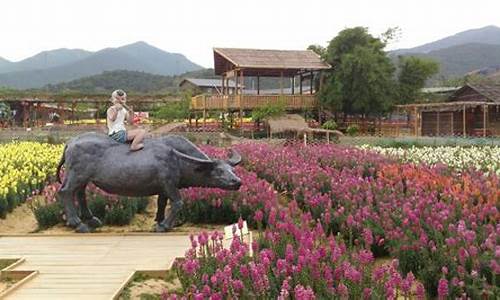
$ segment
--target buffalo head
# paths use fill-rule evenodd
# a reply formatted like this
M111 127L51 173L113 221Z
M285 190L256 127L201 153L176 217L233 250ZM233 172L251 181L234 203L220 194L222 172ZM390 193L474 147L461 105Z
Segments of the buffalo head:
M233 168L241 162L241 156L235 151L231 151L230 159L224 160L213 159L209 160L197 158L190 156L173 149L173 153L184 163L180 165L183 182L188 186L211 187L229 190L238 190L241 185L241 179L235 175Z

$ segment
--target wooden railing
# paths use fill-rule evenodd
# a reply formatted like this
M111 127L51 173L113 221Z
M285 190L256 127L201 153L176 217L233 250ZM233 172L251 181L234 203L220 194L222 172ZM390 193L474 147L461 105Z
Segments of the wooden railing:
M236 110L240 109L245 110L253 109L265 106L271 104L283 103L286 110L291 110L309 108L313 108L317 106L317 100L315 95L307 94L300 95L199 95L191 98L191 110Z

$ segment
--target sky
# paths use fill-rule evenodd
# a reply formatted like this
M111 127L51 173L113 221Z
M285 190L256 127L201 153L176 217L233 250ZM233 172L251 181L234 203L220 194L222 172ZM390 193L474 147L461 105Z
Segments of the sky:
M13 61L18 61L45 50L61 48L77 48L95 51L109 47L117 47L138 41L143 41L169 52L181 53L194 62L206 67L213 67L212 47L228 47L274 49L304 49L311 44L325 45L343 29L356 26L366 26L373 35L378 36L388 28L398 26L401 30L401 38L388 46L388 50L418 46L465 30L492 25L500 26L500 0L455 1L445 0L394 1L390 0L365 1L355 0L344 1L324 0L295 1L249 0L245 1L207 0L194 1L190 0L64 0L0 0L0 57Z

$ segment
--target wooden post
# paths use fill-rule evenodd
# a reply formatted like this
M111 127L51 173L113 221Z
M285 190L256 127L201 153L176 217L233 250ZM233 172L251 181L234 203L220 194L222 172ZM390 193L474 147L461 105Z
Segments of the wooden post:
M331 143L330 142L330 135L328 130L326 133L327 144Z
M299 76L299 81L300 83L299 88L299 92L302 96L303 92L303 76L301 73Z
M240 72L240 94L243 95L244 85L244 76L243 72L244 73L242 69Z
M304 131L303 136L304 146L307 146L307 133L305 132Z
M43 104L39 102L37 105L36 112L37 110L37 115L40 120L39 122L37 119L37 125L39 126L43 126L43 115L41 111L41 104Z
M242 107L243 95L243 89L244 77L243 70L240 71L241 83L242 83L241 88L241 94L239 98L239 108L240 126L240 131L242 134L243 130L243 111Z
M414 122L414 126L415 136L418 136L418 115L417 108L415 105L414 110L415 119Z
M221 86L223 96L225 93L225 76L226 75L222 74L222 84Z
M236 69L234 72L235 87L235 91L234 93L236 96L239 92L238 90L240 82L239 84L239 81L238 72Z
M257 75L257 95L260 95L260 77L261 76Z
M313 92L313 82L314 76L312 70L310 73L310 93L312 96Z
M295 77L294 75L291 79L291 94L294 95L295 89Z
M451 116L451 135L454 136L454 111L452 111Z
M467 106L463 105L463 136L465 139L466 135L466 107Z
M283 95L283 71L281 71L280 82L280 95Z
M206 117L207 113L206 108L206 101L207 103L206 97L208 96L204 95L203 96L203 128L204 126L203 132L206 128Z
M486 104L484 104L483 107L483 137L486 137L487 121L486 122L487 116L487 109L488 109Z
M441 112L437 111L437 128L436 135L439 136L440 134L440 113Z

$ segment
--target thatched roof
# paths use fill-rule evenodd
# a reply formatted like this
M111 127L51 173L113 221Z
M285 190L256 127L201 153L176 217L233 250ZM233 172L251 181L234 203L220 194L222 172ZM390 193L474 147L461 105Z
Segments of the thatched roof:
M302 116L295 114L288 114L285 115L268 119L267 122L270 128L270 133L276 133L292 131L297 132L309 132L310 128L305 120Z
M310 50L273 50L251 49L225 48L214 48L214 67L216 75L220 75L225 72L237 68L243 69L246 76L255 76L259 75L266 76L280 76L282 71L285 76L295 75L300 72L309 71L316 71L332 68L329 64L323 61L317 54Z
M344 135L339 131L335 130L330 130L318 128L310 128L308 124L302 116L295 114L282 115L284 116L274 117L267 120L267 123L270 128L270 134L277 133L287 132L308 133L314 132L329 133L338 136Z
M482 83L480 84L467 84L455 92L450 98L452 100L467 101L467 97L474 97L474 95L468 94L466 92L472 90L486 98L485 101L489 102L500 103L500 83Z

